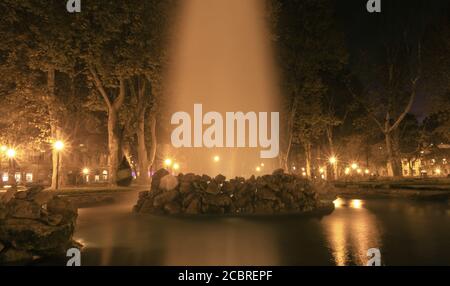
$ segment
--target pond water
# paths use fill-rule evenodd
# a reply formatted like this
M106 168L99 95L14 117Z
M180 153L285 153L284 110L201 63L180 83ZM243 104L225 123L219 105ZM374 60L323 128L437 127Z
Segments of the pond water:
M369 248L380 248L382 265L450 265L450 207L448 203L420 202L401 200L353 200L337 199L335 203L336 209L332 214L321 218L303 218L295 217L271 219L218 218L200 219L186 219L150 216L136 216L131 213L132 202L94 208L80 209L75 239L81 241L85 246L82 252L82 265L364 265L368 259L366 255Z

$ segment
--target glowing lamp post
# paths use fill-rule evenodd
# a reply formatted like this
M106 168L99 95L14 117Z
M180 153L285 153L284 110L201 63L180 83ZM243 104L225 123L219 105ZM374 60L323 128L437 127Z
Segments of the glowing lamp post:
M174 163L173 165L173 169L175 173L176 172L180 169L180 165L178 163Z
M170 167L172 164L172 160L170 159L165 159L164 163L166 167Z
M164 165L166 168L167 169L170 171L171 169L171 167L173 163L172 159L168 158L167 157L164 161Z
M336 156L331 156L329 159L329 163L331 164L333 168L334 178L336 181L338 178L338 173L337 164L338 160L337 160Z
M84 174L85 182L88 183L89 181L89 176L90 170L87 168L83 168L82 171L83 176Z
M334 156L330 157L329 160L330 164L336 164L337 162L337 158Z
M16 155L16 151L13 149L11 148L6 150L6 156L8 157L9 163L9 174L8 178L9 184L13 187L17 186L16 185L15 174L15 163L14 159Z
M65 145L63 141L59 140L58 139L55 143L54 141L53 147L56 152L56 181L55 190L58 190L59 188L59 178L60 160L60 152L64 149Z

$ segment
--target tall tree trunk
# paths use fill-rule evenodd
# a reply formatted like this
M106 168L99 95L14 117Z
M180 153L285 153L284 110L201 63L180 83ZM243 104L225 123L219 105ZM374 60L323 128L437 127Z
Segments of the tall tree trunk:
M148 171L149 166L148 161L148 157L146 145L145 130L145 111L139 113L138 119L137 130L136 132L138 140L138 145L137 152L138 150L139 170L139 175L138 179L139 183L144 184L148 183L149 180Z
M329 145L329 151L330 159L332 156L335 160L336 159L334 163L333 162L329 162L332 164L333 177L336 181L338 178L338 162L336 156L334 145L333 136L333 127L331 126L327 126L326 132Z
M108 136L109 158L109 169L108 176L109 180L108 180L111 185L115 185L117 182L117 172L119 164L120 142L121 140L119 134L117 118L118 118L117 110L115 108L111 108L108 112Z
M50 118L50 131L51 137L53 141L62 139L62 133L59 122L58 114L58 106L56 98L55 89L55 69L51 68L47 71L47 93L45 99L49 114ZM58 155L58 151L52 148L52 172L51 189L56 189L57 184L59 187L62 180L63 174L60 172L62 164L61 154ZM59 157L59 165L58 163L58 159Z
M121 151L121 132L119 128L118 117L118 113L125 99L125 80L123 77L119 77L119 93L116 99L112 100L109 97L97 72L96 68L93 66L89 66L89 70L91 74L94 83L103 99L108 110L108 132L109 168L109 172L108 176L110 185L117 185L117 171L119 166L119 162Z
M308 178L311 178L312 176L311 168L312 164L311 159L311 144L309 143L305 143L304 146L305 152L306 170L306 174Z
M289 157L292 145L293 138L294 132L294 122L297 111L298 102L298 98L295 94L294 97L287 124L287 133L288 133L285 152L280 152L280 167L284 169L286 172L290 172L289 163Z
M387 156L387 170L388 176L392 177L395 175L394 168L394 159L392 147L391 137L391 133L389 132L385 132L385 140Z
M156 122L157 124L156 116L155 112L152 112L150 116L150 120L151 140L151 145L150 150L148 156L148 165L152 167L154 166L156 155L157 150L157 146L158 142L157 143L156 128Z

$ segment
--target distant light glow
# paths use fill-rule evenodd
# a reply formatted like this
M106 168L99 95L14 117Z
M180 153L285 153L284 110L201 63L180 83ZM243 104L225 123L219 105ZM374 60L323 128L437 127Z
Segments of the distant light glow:
M1 152L6 152L7 148L8 149L6 145L2 145L0 148Z
M347 176L350 172L350 168L346 167L348 168L345 168L345 171L344 171Z
M175 170L179 170L180 169L180 165L178 163L174 163L173 165L173 169Z
M352 169L355 170L358 168L358 164L356 163L352 163L351 166Z
M220 161L220 157L217 155L213 157L214 162L219 162Z
M329 163L332 164L336 164L337 162L337 158L334 156L333 156L329 158Z
M169 158L165 159L164 162L165 166L170 167L172 164L172 160Z
M257 167L256 168L256 172L260 172L261 171L261 167L259 166Z
M351 208L360 209L361 209L363 204L362 200L356 199L352 200L351 199L350 206Z
M83 168L82 172L84 175L88 175L90 171L88 168Z
M8 149L6 152L6 154L8 158L14 158L16 155L16 151L13 149Z
M55 150L59 151L63 150L65 145L63 141L59 140L57 140L54 144L53 146Z
M340 208L344 205L345 201L343 199L339 198L338 198L334 200L333 203L335 208Z

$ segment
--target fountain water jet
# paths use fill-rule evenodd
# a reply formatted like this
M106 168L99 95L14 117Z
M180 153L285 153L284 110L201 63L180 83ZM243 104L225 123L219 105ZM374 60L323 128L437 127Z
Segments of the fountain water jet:
M269 30L267 26L263 1L253 0L186 0L181 3L179 23L175 29L171 62L166 90L168 102L169 119L172 114L179 111L188 112L192 118L194 104L202 104L205 110L213 110L223 114L227 112L277 112L279 108L276 75L271 47ZM260 148L205 148L172 148L169 153L183 163L180 171L212 174L222 173L228 176L248 176L263 162L260 157ZM268 172L277 167L277 159L265 160L263 172ZM212 159L217 156L224 159L218 161ZM269 125L267 132L271 132ZM175 127L170 125L171 130Z

